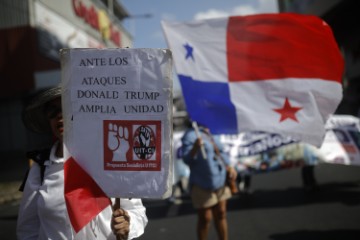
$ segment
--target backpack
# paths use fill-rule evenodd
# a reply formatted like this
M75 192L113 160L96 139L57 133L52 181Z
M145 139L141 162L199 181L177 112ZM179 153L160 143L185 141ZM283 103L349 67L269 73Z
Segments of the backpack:
M46 166L44 165L45 161L49 160L50 156L51 148L49 148L45 149L27 152L26 155L27 159L30 159L37 163L40 167L40 174L41 184L43 183L45 170ZM30 169L28 169L26 173L22 183L20 187L19 186L19 191L23 192L25 185Z

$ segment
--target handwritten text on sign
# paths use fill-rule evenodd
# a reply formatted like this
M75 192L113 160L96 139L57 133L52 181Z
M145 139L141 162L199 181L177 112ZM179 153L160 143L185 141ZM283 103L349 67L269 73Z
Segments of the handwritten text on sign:
M138 67L130 65L127 57L118 57L116 58L92 58L80 59L79 63L79 67L89 68L90 67L99 68L103 67L107 69L110 67L123 66L130 66L120 75L101 75L97 76L91 75L85 75L80 79L81 87L80 89L75 89L72 93L72 99L86 100L86 103L82 103L74 110L85 113L115 114L122 113L128 114L149 113L164 113L164 106L157 102L164 100L164 98L159 91L135 91L130 89L138 85L138 79L136 79ZM129 101L129 104L116 105L110 103L118 103L123 102ZM99 101L105 102L109 100L107 104L99 104ZM137 100L137 104L130 104L130 102L133 102ZM89 100L95 103L89 104ZM131 78L129 75L136 76Z

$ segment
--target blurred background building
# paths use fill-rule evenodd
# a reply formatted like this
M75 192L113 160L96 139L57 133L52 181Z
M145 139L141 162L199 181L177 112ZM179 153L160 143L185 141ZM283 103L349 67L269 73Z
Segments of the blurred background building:
M360 1L344 0L278 0L279 8L279 12L291 12L305 14L317 15L327 22L331 27L341 50L345 61L345 72L343 81L344 93L343 99L336 112L338 114L347 114L359 117L360 115L360 29L357 25L360 20L360 15L358 11L360 8Z
M130 16L118 0L1 0L0 5L0 79L1 83L0 92L0 152L2 160L8 157L8 161L14 160L19 153L23 157L24 150L36 148L34 139L41 139L45 142L45 136L40 136L25 129L22 123L21 114L24 104L28 97L41 89L58 85L61 79L60 71L59 48L92 48L115 47L132 47L132 37L123 26L122 21Z

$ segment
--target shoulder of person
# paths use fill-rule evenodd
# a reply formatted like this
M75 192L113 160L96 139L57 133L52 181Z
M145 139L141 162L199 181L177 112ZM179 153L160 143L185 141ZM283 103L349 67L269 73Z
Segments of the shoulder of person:
M182 139L187 138L190 136L195 135L195 130L192 128L188 128L190 129L187 129L184 133L182 137Z

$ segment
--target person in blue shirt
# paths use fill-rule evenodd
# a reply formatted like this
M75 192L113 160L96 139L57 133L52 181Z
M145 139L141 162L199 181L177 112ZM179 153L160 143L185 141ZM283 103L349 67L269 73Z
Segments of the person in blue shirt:
M198 131L191 127L185 133L182 139L183 160L190 167L190 176L189 180L191 197L194 208L197 209L198 214L197 231L198 240L203 240L207 239L208 234L211 222L214 218L215 227L220 240L228 240L228 228L226 216L226 205L227 201L231 196L231 191L226 185L226 179L227 171L232 179L236 179L236 170L230 166L230 161L228 157L223 151L223 147L217 137L211 135L209 129L204 127L199 127Z

